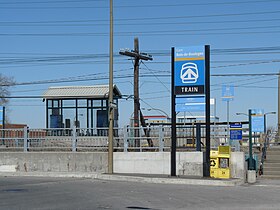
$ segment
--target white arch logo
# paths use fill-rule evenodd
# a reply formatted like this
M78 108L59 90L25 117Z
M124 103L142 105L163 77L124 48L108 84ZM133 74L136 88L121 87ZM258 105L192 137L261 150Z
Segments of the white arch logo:
M199 78L198 69L196 64L194 63L188 62L190 63L186 63L182 65L180 77L182 81L182 83L196 83L198 78Z

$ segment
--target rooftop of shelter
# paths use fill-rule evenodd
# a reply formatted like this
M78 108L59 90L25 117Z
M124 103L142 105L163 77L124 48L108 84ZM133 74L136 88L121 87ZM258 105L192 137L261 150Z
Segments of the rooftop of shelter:
M67 86L53 87L49 87L43 94L43 98L46 99L72 99L81 98L86 99L84 98L101 99L107 99L109 96L109 85L96 85L94 86ZM113 91L114 97L120 98L122 97L121 93L115 84L114 86L113 84Z

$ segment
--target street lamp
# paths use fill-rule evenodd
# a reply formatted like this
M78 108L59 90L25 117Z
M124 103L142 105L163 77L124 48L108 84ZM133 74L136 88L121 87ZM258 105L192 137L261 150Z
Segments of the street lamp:
M242 113L236 113L236 115L244 115L248 116L249 120L249 156L248 169L251 170L255 170L255 168L253 164L252 146L252 127L251 123L252 111L250 108L248 111L248 114Z
M164 111L160 109L156 108L142 108L143 110L152 111L153 110L161 112L166 116L167 120L169 120L170 119L168 114Z
M264 130L265 136L267 131L266 126L267 128L266 123L266 115L272 114L276 114L276 112L266 112L268 113L264 113Z
M167 118L169 118L167 113L164 111L160 109L156 108L143 108L141 109L149 111L153 110L162 112Z

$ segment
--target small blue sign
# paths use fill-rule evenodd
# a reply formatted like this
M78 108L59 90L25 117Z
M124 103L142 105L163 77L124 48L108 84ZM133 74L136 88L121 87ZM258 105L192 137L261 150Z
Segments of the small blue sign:
M262 109L252 109L251 112L251 118L252 132L264 132L264 110Z
M225 101L232 101L234 98L234 86L232 85L223 85L222 88L222 100Z
M176 105L175 107L175 111L178 112L192 111L195 112L204 112L205 110L205 97L203 96L201 97L177 97L175 100Z
M174 74L175 94L177 95L200 94L204 94L205 92L204 88L205 84L205 46L196 46L192 47L175 47L174 63L175 67L174 70Z
M230 140L242 140L242 130L230 130Z
M230 140L242 140L242 124L240 123L233 123L235 124L230 124Z
M233 129L242 129L242 124L240 123L232 123L234 124L230 124L230 128Z
M0 106L0 126L4 125L3 124L4 118L4 112L3 114L4 110L4 107L2 106Z

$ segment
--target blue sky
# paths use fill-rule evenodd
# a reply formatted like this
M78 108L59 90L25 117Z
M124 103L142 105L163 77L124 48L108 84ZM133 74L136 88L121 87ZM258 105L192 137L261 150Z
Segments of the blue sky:
M246 116L235 116L236 111L247 113L248 108L261 108L266 112L277 111L277 74L280 69L280 61L279 57L280 49L279 37L280 17L280 1L274 0L225 0L207 1L201 0L193 1L141 0L143 1L114 0L114 75L123 77L114 79L123 95L133 95L133 64L127 57L118 55L119 50L126 48L133 49L133 38L138 36L140 44L140 51L150 53L154 59L140 64L140 88L141 108L158 108L170 114L170 51L171 47L184 46L211 45L211 98L216 98L217 106L217 115L221 121L226 121L226 103L222 101L222 85L234 85L235 98L230 104L230 121L246 120ZM18 85L10 88L11 96L40 96L50 86L107 84L109 68L109 0L0 0L0 74L13 77L17 83L29 83L40 82L44 84ZM45 127L45 105L41 99L11 99L7 107L9 118L12 123L25 123L32 127ZM133 111L133 101L124 99L120 101L120 126L127 124L130 116ZM267 120L269 126L277 126L277 116L270 115ZM51 80L75 80L78 79L88 80L76 82L45 83ZM143 110L144 115L163 114L159 112Z

